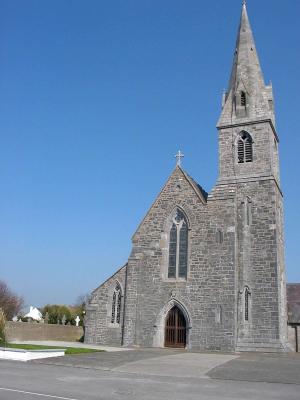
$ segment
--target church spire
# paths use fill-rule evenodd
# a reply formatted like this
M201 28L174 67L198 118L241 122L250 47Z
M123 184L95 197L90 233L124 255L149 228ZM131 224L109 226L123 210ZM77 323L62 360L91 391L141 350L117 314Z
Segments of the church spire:
M218 125L220 126L229 124L237 118L238 120L242 119L257 118L257 119L274 118L272 107L269 107L273 101L272 88L265 85L263 75L260 64L247 12L246 1L243 0L241 16L234 55L232 70L228 88L223 101L223 110Z

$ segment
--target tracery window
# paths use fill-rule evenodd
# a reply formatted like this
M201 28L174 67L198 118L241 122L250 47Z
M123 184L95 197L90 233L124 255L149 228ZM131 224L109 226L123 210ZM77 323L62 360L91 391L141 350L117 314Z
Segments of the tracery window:
M239 136L238 143L238 163L242 163L251 162L253 161L253 142L252 138L248 132L242 131Z
M181 210L177 209L175 215L172 220L172 224L169 235L169 253L168 274L168 278L185 278L186 280L187 274L188 250L188 224L186 218L184 214Z
M111 321L112 324L120 324L121 314L121 301L122 297L121 288L119 284L120 283L117 283L113 292L112 301Z

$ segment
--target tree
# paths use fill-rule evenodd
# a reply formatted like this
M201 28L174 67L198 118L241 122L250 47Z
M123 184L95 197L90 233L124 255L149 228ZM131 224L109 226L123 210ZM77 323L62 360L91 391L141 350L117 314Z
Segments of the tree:
M83 295L79 295L73 307L72 308L74 313L80 317L80 325L84 325L83 324L85 313L86 307L89 302L91 297L90 294L87 294Z
M72 325L75 324L74 319L74 317L69 307L65 305L53 305L47 304L42 310L43 317L45 318L46 312L48 315L48 323L51 324L56 324L62 321L64 315L66 319L66 323L70 322Z
M5 339L5 322L6 322L4 313L2 309L0 307L0 345L4 344L6 340Z
M76 307L85 310L87 304L89 303L91 296L90 294L86 294L78 296L76 301L74 305L74 307Z
M10 290L8 286L5 282L0 280L0 307L3 311L7 320L10 320L16 315L20 312L23 306L24 302L23 297L19 296Z

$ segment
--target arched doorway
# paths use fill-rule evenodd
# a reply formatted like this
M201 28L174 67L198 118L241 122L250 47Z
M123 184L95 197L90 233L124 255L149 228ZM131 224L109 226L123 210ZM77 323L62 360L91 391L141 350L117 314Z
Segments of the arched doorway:
M169 347L184 348L186 347L186 320L184 315L182 311L175 305L168 313L166 318L165 329L165 347Z

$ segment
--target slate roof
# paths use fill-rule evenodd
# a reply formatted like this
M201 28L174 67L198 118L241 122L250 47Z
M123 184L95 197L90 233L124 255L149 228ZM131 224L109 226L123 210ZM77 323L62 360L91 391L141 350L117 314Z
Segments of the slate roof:
M287 284L287 298L288 318L288 322L291 323L299 323L300 325L300 283L293 283L291 284Z

